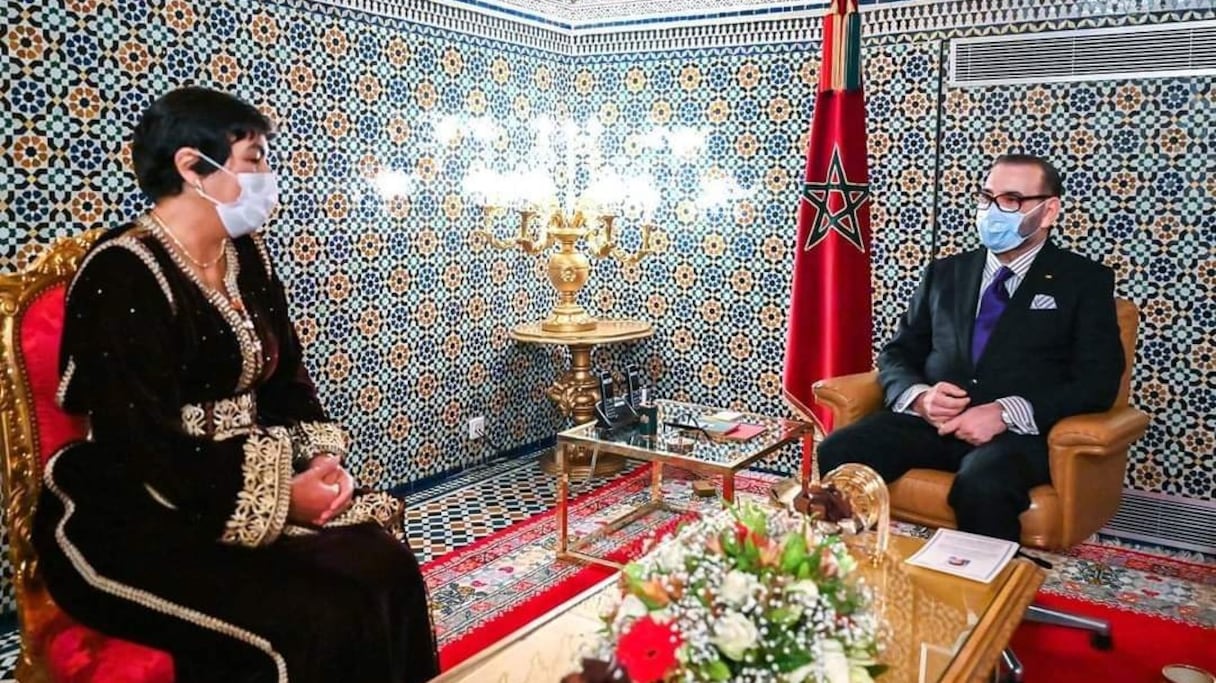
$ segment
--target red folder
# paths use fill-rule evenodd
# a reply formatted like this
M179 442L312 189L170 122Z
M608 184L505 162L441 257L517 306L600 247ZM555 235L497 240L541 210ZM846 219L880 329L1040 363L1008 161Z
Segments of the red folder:
M738 441L747 441L767 431L767 427L760 425L741 423L736 428L725 435L725 438Z

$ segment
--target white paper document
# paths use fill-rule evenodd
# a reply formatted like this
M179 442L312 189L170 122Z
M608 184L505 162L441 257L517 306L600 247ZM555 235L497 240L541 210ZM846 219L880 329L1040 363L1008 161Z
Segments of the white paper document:
M990 583L1013 557L1020 546L1015 542L948 529L939 529L932 538L908 559L907 563L955 575L984 583Z

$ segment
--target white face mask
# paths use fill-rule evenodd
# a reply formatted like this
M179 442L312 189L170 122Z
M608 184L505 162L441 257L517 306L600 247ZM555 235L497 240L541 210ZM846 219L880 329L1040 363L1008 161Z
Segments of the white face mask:
M277 178L273 172L251 172L233 173L203 153L198 152L199 156L220 170L236 178L241 188L241 194L235 201L228 203L220 202L203 191L200 184L195 186L196 191L214 204L221 221L230 237L235 239L256 231L264 226L273 210L278 204Z

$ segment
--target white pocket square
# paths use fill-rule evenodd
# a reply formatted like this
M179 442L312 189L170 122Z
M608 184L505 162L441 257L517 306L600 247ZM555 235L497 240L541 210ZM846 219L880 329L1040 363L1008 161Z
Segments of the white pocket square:
M1056 301L1053 296L1042 294L1036 294L1033 299L1030 305L1030 310L1054 310L1058 308Z

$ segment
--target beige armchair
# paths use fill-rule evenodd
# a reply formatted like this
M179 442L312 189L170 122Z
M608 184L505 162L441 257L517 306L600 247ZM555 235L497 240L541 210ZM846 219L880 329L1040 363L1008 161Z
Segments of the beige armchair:
M1080 543L1108 522L1119 507L1130 445L1145 434L1149 420L1146 414L1128 405L1130 378L1138 331L1139 312L1132 302L1116 298L1116 308L1126 365L1114 406L1105 413L1079 415L1060 420L1048 434L1051 483L1039 486L1030 491L1031 506L1020 516L1022 545L1059 551ZM955 477L952 473L914 468L889 487L892 517L932 527L956 528L957 522L946 498ZM831 409L834 428L841 428L882 407L882 394L876 371L822 380L813 386L816 402ZM1100 621L1047 610L1033 605L1026 618L1093 630L1097 647L1110 646L1109 624ZM1021 671L1011 654L1006 659L1017 681Z

